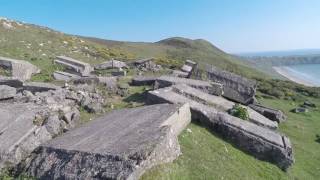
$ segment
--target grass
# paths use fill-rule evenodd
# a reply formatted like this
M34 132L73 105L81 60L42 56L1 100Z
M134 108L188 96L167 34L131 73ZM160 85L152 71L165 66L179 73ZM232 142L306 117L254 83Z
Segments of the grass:
M314 108L310 113L302 114L297 114L289 112L292 109L302 103L289 100L259 99L263 104L283 110L288 117L288 120L280 125L280 131L287 135L290 139L294 148L294 154L296 161L294 165L286 172L281 171L278 167L270 163L258 160L234 147L234 146L200 125L193 123L187 127L192 131L191 133L186 130L179 136L179 140L183 154L176 160L172 163L158 166L148 171L141 179L145 180L152 179L250 179L254 180L261 179L317 179L320 177L320 143L317 142L317 136L320 132L320 111ZM320 106L320 99L308 99Z

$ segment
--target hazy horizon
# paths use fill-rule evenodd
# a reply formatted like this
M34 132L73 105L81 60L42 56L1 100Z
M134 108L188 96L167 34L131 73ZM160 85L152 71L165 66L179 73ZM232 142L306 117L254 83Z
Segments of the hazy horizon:
M224 51L235 54L253 52L284 51L302 49L320 49L320 40L319 36L320 26L317 21L320 16L318 9L320 1L310 0L306 2L298 0L284 0L280 2L273 0L263 0L255 2L247 0L236 2L229 0L222 2L218 1L202 0L195 2L190 0L184 1L151 1L141 0L134 3L128 0L112 1L93 0L93 1L80 0L76 2L69 0L58 0L54 1L44 0L25 1L11 0L3 0L0 9L0 16L16 20L49 27L66 33L122 41L136 41L153 42L170 37L179 36L194 39L206 39Z

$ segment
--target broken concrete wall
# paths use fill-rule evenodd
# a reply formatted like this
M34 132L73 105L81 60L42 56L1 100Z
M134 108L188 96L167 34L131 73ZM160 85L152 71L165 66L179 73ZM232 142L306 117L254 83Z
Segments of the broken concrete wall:
M177 138L177 136L191 120L190 110L188 105L177 106L175 105L162 104L160 105L147 106L131 109L124 109L112 112L95 120L90 122L79 128L73 130L41 146L32 155L26 162L26 170L27 174L40 179L137 179L143 174L145 170L162 163L173 161L181 153Z
M225 71L220 70L215 67L211 66L213 67L207 68L207 77L209 80L223 84L224 95L223 96L234 101L247 105L252 103L254 102L254 98L256 91L256 83L253 81L232 73Z
M242 120L204 104L198 102L176 93L172 93L168 87L160 90L156 90L148 92L147 99L149 104L160 103L168 103L179 104L188 103L190 106L192 114L192 119L197 120L233 143L238 147L254 156L254 157L274 163L282 169L286 170L294 161L292 150L292 147L288 138L272 130L261 127L248 121Z
M77 73L82 76L89 76L92 71L94 70L90 65L90 64L82 62L83 61L76 60L69 57L61 56L57 56L55 60L53 61L56 63L66 67L68 69L72 71L70 72Z
M28 80L30 79L33 74L35 74L40 73L40 69L30 63L26 61L21 60L17 60L3 57L0 57L0 66L2 66L10 70L13 78L16 78L23 81Z

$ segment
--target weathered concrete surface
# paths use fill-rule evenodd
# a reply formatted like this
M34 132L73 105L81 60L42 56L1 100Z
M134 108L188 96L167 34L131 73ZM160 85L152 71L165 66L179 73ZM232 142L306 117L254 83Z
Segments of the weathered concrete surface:
M154 59L155 58L147 58L145 59L141 59L133 62L133 65L139 69L139 70L144 71L159 71L161 68L161 66L156 64L154 61L153 63Z
M93 69L90 65L90 64L82 62L78 60L73 59L69 57L61 56L57 56L55 60L53 61L56 63L64 66L69 70L82 76L90 76L90 74L93 70Z
M188 78L189 74L189 73L178 70L173 70L171 75L177 77L184 78Z
M270 119L279 123L285 121L286 119L286 117L282 111L275 109L267 107L257 104L250 104L249 107L250 107L261 114Z
M11 87L6 85L0 85L0 100L4 100L9 99L15 97L16 93L16 88Z
M229 72L220 70L213 66L207 69L207 78L215 82L219 82L219 83L223 84L223 88L224 92L223 96L234 101L247 105L252 103L254 102L254 98L256 91L256 83L253 81L240 76Z
M191 76L194 70L197 66L197 63L190 60L186 60L185 64L181 67L181 69L182 73L176 72L175 72L178 76L179 77L184 77L183 74L183 72L187 74L186 78L192 77Z
M131 84L134 86L152 85L154 85L155 81L156 81L157 77L151 76L137 76L133 78Z
M17 88L19 88L23 86L23 81L19 80L20 79L10 77L6 77L0 76L0 85L5 85Z
M36 105L32 103L17 103L13 104L9 103L0 103L0 149L0 169L5 168L11 167L17 164L22 160L28 156L33 150L41 144L51 139L58 134L65 128L69 125L63 120L59 118L58 111L56 114L52 114L50 110L46 107L41 105Z
M27 162L26 170L27 174L41 179L138 179L141 174L147 169L158 164L173 161L180 153L180 148L178 143L177 136L191 120L190 110L188 105L179 106L175 105L162 104L160 105L146 106L138 108L118 110L90 122L81 127L68 132L62 136L44 144L36 150Z
M3 57L0 57L0 66L2 66L11 70L12 77L23 81L28 80L30 79L33 74L35 74L40 73L40 69L30 63L26 61L21 60L17 60Z
M66 72L59 71L55 71L53 74L54 79L64 81L68 81L75 80L81 78L81 76L74 74Z
M42 92L52 90L56 90L60 88L60 87L57 86L53 84L48 83L36 82L25 82L23 85L23 90L29 91L33 93L38 92Z
M169 76L162 76L156 79L155 87L158 88L162 88L170 86L177 84L186 84L194 88L199 89L204 92L220 96L220 95L224 94L223 90L223 86L221 84L217 83L210 82L197 80L191 79L182 78Z
M206 105L211 106L219 110L221 110L227 112L232 109L235 104L235 103L224 98L220 96L211 95L203 92L197 89L191 87L184 84L180 84L172 87L171 90L176 93L179 94ZM277 129L278 127L278 123L270 120L249 107L245 106L241 106L247 109L249 116L249 120L254 123L260 126L266 127L272 129Z
M210 106L203 104L179 94L172 92L169 87L148 92L147 101L148 99L149 104L160 103L168 103L179 104L188 103L190 106L192 114L192 118L199 121L211 129L232 142L241 149L251 154L257 158L274 163L282 169L286 170L294 161L292 151L292 147L288 138L270 129L261 127L253 123L232 116L224 112L218 110Z
M98 70L111 69L118 68L116 69L123 68L128 68L127 64L124 62L116 60L109 60L111 61L107 61L102 63L95 66L94 68Z

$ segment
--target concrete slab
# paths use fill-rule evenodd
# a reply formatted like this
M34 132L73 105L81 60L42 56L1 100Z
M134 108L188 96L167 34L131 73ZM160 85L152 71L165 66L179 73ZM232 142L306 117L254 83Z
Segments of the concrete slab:
M247 105L252 103L254 102L254 98L256 91L256 85L255 81L251 80L248 79L230 72L220 70L217 68L213 66L207 68L207 77L208 79L213 81L214 82L218 82L222 84L223 84L224 95L223 96L234 101Z
M130 109L126 109L115 111L90 122L79 128L72 130L61 136L43 145L35 151L28 163L26 170L27 174L42 179L138 179L141 174L147 169L153 166L161 163L173 161L180 153L177 136L187 125L191 121L190 109L187 104L181 106L177 105L161 104Z
M237 103L235 103L224 98L220 96L211 95L203 92L197 89L191 87L184 84L180 84L172 87L172 91L179 94L184 95L184 96L206 105L211 106L218 109L219 110L227 112L233 108L233 106ZM249 107L245 106L241 106L245 108L246 108L249 114L249 120L254 123L258 125L272 129L277 129L278 127L278 123L270 120Z
M82 62L83 61L76 60L72 58L63 56L57 56L55 60L53 61L56 63L64 66L70 70L74 71L75 73L79 73L79 75L84 76L90 76L91 71L95 70L91 67L91 65L90 64Z
M185 84L192 87L200 90L209 94L212 94L220 96L221 95L225 92L223 92L223 87L221 84L217 83L210 82L197 80L192 79L182 78L170 76L162 76L158 78L157 79L155 85L156 88L162 88L171 86L177 84Z
M285 121L286 119L286 117L282 111L275 109L264 106L257 104L250 104L249 107L253 109L266 117L270 119L279 123Z
M0 85L5 85L17 88L19 88L23 86L23 81L19 80L20 79L10 77L6 77L0 76Z
M23 85L23 90L26 90L32 92L32 93L41 92L52 90L56 90L60 88L60 87L53 84L48 83L36 82L25 82Z
M149 104L160 103L182 104L187 103L190 105L193 120L197 120L233 143L241 149L251 154L259 159L268 161L276 164L282 169L286 170L294 161L292 151L292 147L288 138L272 130L257 125L248 121L239 119L208 105L203 104L177 93L173 92L171 87L169 87L148 92L147 99Z
M16 88L11 87L6 85L0 85L0 100L6 100L12 98L16 96Z
M35 74L40 73L40 69L35 66L27 61L12 59L4 57L0 57L0 66L2 66L11 70L12 77L16 78L23 81L28 80L30 79L33 74Z
M75 80L81 78L81 76L70 73L59 71L55 71L53 74L53 76L56 80L67 81Z

